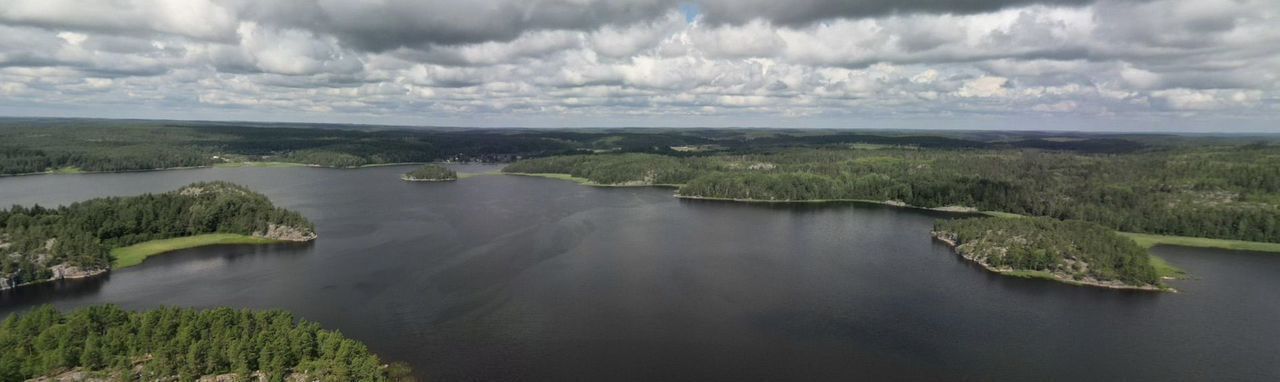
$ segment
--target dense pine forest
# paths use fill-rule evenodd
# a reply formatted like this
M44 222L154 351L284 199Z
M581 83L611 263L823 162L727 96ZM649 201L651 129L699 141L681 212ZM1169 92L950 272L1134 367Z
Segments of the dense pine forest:
M454 171L443 166L432 164L428 164L419 167L403 175L402 178L411 181L448 181L457 179L457 173Z
M176 191L128 197L111 197L94 199L55 208L16 206L0 212L0 288L63 277L58 272L91 272L108 269L111 264L109 249L151 240L211 233L232 233L248 235L265 235L269 232L280 232L279 227L287 227L294 231L306 233L315 231L313 225L297 213L273 206L267 198L242 186L224 182L203 182L189 185Z
M848 148L786 149L749 154L723 154L681 157L653 154L586 155L531 159L512 164L503 171L529 173L564 173L604 184L679 184L681 196L776 201L835 200L893 201L921 207L963 206L984 210L1089 221L1122 231L1268 242L1280 242L1280 146L1269 144L1246 144L1198 148L1172 147L1125 154L1099 154L1031 149L980 149L934 150L908 148L852 149Z
M1011 218L990 217L938 221L934 226L935 236L955 244L957 252L967 258L996 270L1027 271L1039 271L1071 281L1090 283L1118 282L1125 286L1154 287L1160 284L1159 275L1151 264L1145 250L1133 241L1097 224L1074 220L1063 221L1047 218Z
M321 329L318 324L302 321L283 311L254 312L224 308L202 311L174 308L164 308L143 312L128 312L113 306L92 306L64 314L47 305L22 314L9 316L0 325L0 381L15 381L76 371L110 380L167 380L192 381L202 376L233 374L243 380L257 372L270 381L296 380L319 381L375 381L411 379L408 368L398 364L388 368L362 344L334 332Z

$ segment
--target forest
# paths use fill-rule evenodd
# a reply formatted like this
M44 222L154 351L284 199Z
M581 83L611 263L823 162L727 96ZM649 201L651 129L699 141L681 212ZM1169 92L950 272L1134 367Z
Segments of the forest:
M934 228L934 235L954 244L957 252L971 260L995 269L1010 269L1014 271L1039 271L1081 282L1118 282L1131 286L1147 287L1160 285L1160 279L1145 250L1133 241L1097 224L1075 220L1065 221L1047 218L1016 218L988 217L937 221Z
M434 164L428 164L419 167L407 173L402 175L402 179L410 181L449 181L457 179L457 173L453 170L447 168L443 166Z
M401 364L386 366L362 344L311 322L300 321L285 311L256 312L223 308L204 310L163 308L142 312L131 312L109 305L85 307L64 314L48 305L10 316L0 324L0 381L19 381L76 370L111 380L168 381L193 381L202 376L234 374L242 379L259 372L269 381L283 381L288 377L310 381L362 381L411 380L409 368Z
M995 150L1028 149L1114 154L1138 152L1150 147L1210 143L1236 143L1257 137L1192 137L1168 135L1116 135L1059 133L956 131L873 131L853 133L846 130L785 129L503 129L415 128L395 126L227 122L21 118L0 118L0 176L52 172L110 172L210 166L248 162L282 162L330 167L353 167L377 164L446 161L485 162L508 162L533 157L590 153L654 153L679 157L724 154L750 154L788 148L847 148L855 146L893 147L938 150L984 149Z
M1280 243L1280 146L1260 143L1196 147L1172 146L1123 154L1105 154L1033 149L923 149L890 147L871 149L831 148L787 148L747 154L723 153L699 156L675 156L633 153L562 156L523 160L505 167L505 172L569 174L602 184L679 184L679 196L770 201L853 200L902 203L921 207L958 206L1017 214L1090 221L1119 231Z
M93 199L55 208L36 206L16 206L0 211L0 289L54 278L55 267L71 266L81 270L105 270L112 264L109 249L152 240L210 233L263 234L273 225L289 227L308 232L314 232L313 224L297 213L276 207L264 196L239 185L225 182L200 182L169 192L126 197L110 197Z

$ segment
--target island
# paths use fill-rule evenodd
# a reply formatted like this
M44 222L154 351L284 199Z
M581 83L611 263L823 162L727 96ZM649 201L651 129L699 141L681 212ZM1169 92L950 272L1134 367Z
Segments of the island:
M458 179L457 173L453 170L447 168L436 164L426 164L401 176L401 180L416 182L430 182L453 181Z
M199 182L169 192L126 197L98 198L55 208L15 206L0 212L0 290L36 283L63 279L93 277L111 270L138 264L146 257L178 249L217 244L256 244L282 242L307 242L317 238L313 224L298 213L276 207L264 196L239 185L226 182Z
M5 319L0 329L0 381L81 381L85 380L122 381L239 381L243 380L300 381L412 381L411 369L402 363L386 365L364 345L337 332L322 329L318 324L299 320L290 313L276 310L257 312L224 308L205 310L163 308L142 312L130 312L111 305L91 306L63 313L47 305Z
M950 246L961 256L980 265L989 271L1012 276L1048 279L1072 284L1111 288L1159 291L1171 289L1161 284L1161 273L1152 263L1145 250L1134 241L1097 224L1077 220L1065 221L1040 217L1013 218L999 217L941 220L936 223L932 233L934 237Z

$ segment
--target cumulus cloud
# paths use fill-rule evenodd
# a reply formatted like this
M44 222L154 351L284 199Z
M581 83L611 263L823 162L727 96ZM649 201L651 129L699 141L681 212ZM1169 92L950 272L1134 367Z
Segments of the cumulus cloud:
M1280 102L1280 3L1270 0L980 0L972 1L802 0L786 2L756 0L634 1L578 0L358 1L340 0L10 0L0 10L0 106L5 110L117 110L119 105L143 105L146 110L196 110L321 120L337 116L356 121L450 120L466 124L501 124L503 120L546 125L684 120L749 125L761 121L790 126L837 126L850 117L883 121L960 120L967 115L1043 118L1166 121L1173 127L1193 117L1249 118L1261 124L1275 121Z

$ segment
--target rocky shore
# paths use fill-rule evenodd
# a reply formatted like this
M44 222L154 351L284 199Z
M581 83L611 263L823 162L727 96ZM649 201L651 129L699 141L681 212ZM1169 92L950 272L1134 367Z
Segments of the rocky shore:
M55 265L49 268L53 275L47 279L39 280L34 280L21 283L17 283L16 279L0 277L0 290L5 290L32 284L55 281L65 279L76 279L92 277L106 273L110 269L102 268L81 268L64 263Z
M1104 288L1149 291L1166 291L1175 292L1174 289L1151 285L1134 285L1112 280L1100 280L1090 277L1085 277L1078 279L1069 274L1062 272L1034 270L1020 270L1007 267L999 267L991 265L985 257L977 256L970 251L965 244L958 244L954 236L946 232L932 231L932 235L935 239L948 245L956 253L965 259L978 264L988 271L1004 275L1015 276L1022 276L1021 272L1035 272L1044 276L1044 278L1069 284Z
M267 230L254 232L252 236L281 241L300 242L305 242L315 240L318 236L313 230L283 225L278 225L273 223L268 225Z

